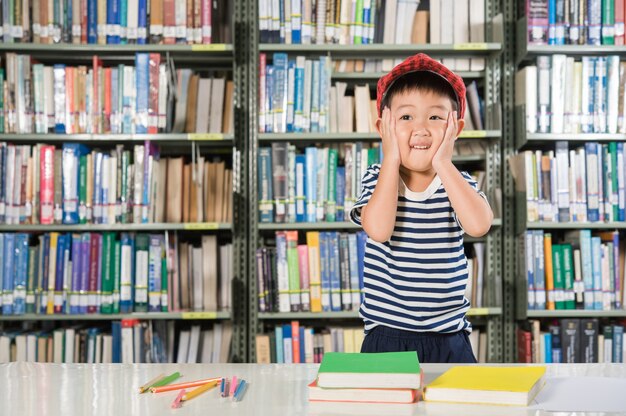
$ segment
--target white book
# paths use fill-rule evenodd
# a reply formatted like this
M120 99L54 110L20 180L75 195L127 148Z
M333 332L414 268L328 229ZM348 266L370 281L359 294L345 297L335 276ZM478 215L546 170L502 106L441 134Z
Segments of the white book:
M158 103L158 129L161 130L166 128L167 122L167 110L168 96L171 92L169 90L169 72L165 63L159 66L159 80Z
M233 331L232 323L224 323L223 328L220 347L219 363L227 363L230 357L230 349Z
M102 334L98 334L95 339L95 349L94 358L93 362L97 364L102 363L103 363L103 353L104 335Z
M126 37L129 41L129 43L135 43L138 37L138 13L139 9L138 0L128 0L127 9L127 18ZM124 37L123 33L121 37Z
M567 56L560 54L552 55L551 81L550 79L551 95L550 101L551 111L551 120L550 133L563 133L564 123L565 87L565 68Z
M370 129L370 93L368 85L358 86L358 85L354 87L356 125L356 133L369 133Z
M408 8L409 4L408 0L397 0L396 17L395 21L391 27L395 30L394 40L395 38L395 44L403 44L408 43L405 34L406 31L405 26L406 19L405 18L406 14L409 13Z
M618 115L619 111L618 106L620 82L619 73L620 67L619 60L619 56L609 56L607 59L607 86L606 90L607 94L607 132L613 134L617 133L618 129ZM626 80L621 80L623 84Z
M303 108L303 126L304 132L309 132L311 124L311 111L312 87L313 65L313 61L307 58L305 62L304 81L304 88L303 95L304 99Z
M592 97L594 70L594 62L592 57L584 56L582 57L581 80L581 96L580 100L581 104L581 113L580 120L582 133L589 133L593 132L593 122L592 118L593 112L593 101Z
M557 188L558 220L560 222L570 222L570 217L569 206L570 206L569 183L569 161L568 142L561 141L556 143L557 184Z
M107 224L114 224L116 219L117 197L117 158L112 156L107 160L109 161L108 166L109 171L108 172L109 175L108 180L108 201L104 201L107 205Z
M539 125L538 130L541 133L546 133L550 132L550 73L550 57L546 56L541 56L537 58L538 78L538 111L539 115L538 120Z
M441 16L442 4L443 0L430 0L430 15L429 36L431 44L438 44L442 43L441 38Z
M564 91L564 122L563 131L567 133L572 133L575 125L575 121L574 117L576 101L574 101L575 88L574 81L574 74L575 62L573 57L568 57L565 62Z
M485 243L474 243L473 247L476 255L476 269L477 267L476 276L477 274L476 283L476 302L475 307L483 307L483 290L484 274L485 252Z
M317 44L325 44L326 22L326 0L317 0L316 5L316 31L315 38ZM362 30L362 25L359 25L361 28Z
M223 118L224 99L225 87L225 78L215 78L212 80L211 93L210 115L209 128L209 132L214 133L220 133L224 130L222 124Z
M607 92L607 57L595 57L595 71L593 91L594 91L593 100L593 133L606 133L607 123L607 108L606 104Z
M75 328L65 328L64 353L64 363L74 363L74 356L75 332Z
M112 363L112 351L113 347L112 336L109 334L104 334L102 337L102 358L101 363Z
M304 334L305 336L304 340L305 356L305 363L314 363L314 334L312 328L305 328ZM302 349L302 344L301 347Z
M176 39L187 39L186 15L186 11L187 1L179 0L175 2L175 35Z
M385 4L384 17L383 40L383 44L391 45L396 43L395 35L396 36L395 26L397 7L397 0L387 0ZM383 59L382 64L382 72L389 72L393 67L394 63L394 59ZM342 1L342 8L344 3L348 1ZM432 1L431 6L432 8Z
M187 363L187 361L190 339L190 330L182 330L179 335L179 339L177 356L176 363Z
M214 324L213 329L213 342L211 359L211 363L220 363L221 348L222 342L223 328L224 324L218 323L219 324Z
M203 287L203 302L204 310L211 311L217 311L217 282L218 278L217 259L217 237L214 235L206 235L202 237L202 263Z
M485 25L486 21L485 16L485 0L469 0L469 41L473 43L481 43L485 42ZM470 71L483 71L485 68L485 58L471 58L470 63Z
M200 363L212 363L213 336L213 330L203 330L202 333L202 351Z
M469 0L454 0L454 20L453 39L455 44L467 43L470 41L469 12ZM470 58L456 58L454 61L455 70L460 71L470 71Z
M219 260L220 271L219 288L220 300L218 305L220 310L230 310L230 306L232 277L232 244L219 246L219 253L220 251Z
M330 114L329 112L330 119L329 132L334 133L338 132L338 119L337 96L337 89L335 85L330 88Z
M128 326L122 325L121 330L121 362L124 364L130 364L134 363L134 349L133 330L133 326Z
M454 43L454 31L456 8L456 0L441 0L440 25L440 43L450 45ZM442 64L452 70L455 70L455 58L442 58ZM431 25L433 21L433 17L431 15Z
M464 295L466 299L471 302L473 307L474 306L472 301L473 279L474 272L475 268L475 263L474 258L468 258L467 261L467 269L468 277L465 291Z
M144 341L143 336L146 325L145 323L139 323L132 326L132 335L133 357L133 363L145 363L145 357L142 357L142 345Z
M200 334L201 330L200 325L192 325L191 330L189 344L189 349L187 359L187 363L197 363L198 357L200 338Z
M27 361L32 362L37 362L37 346L38 338L36 334L27 334L26 343L26 357Z
M211 90L212 78L200 78L199 80L197 110L196 121L196 125L195 129L196 133L208 133L209 131L210 110L211 94Z
M6 363L10 362L11 340L8 335L0 335L0 363Z
M201 247L193 247L192 252L192 264L191 273L193 285L192 296L192 309L195 311L202 311L203 309L203 251Z
M16 353L15 361L19 362L23 362L27 361L27 339L25 334L20 334L15 337Z

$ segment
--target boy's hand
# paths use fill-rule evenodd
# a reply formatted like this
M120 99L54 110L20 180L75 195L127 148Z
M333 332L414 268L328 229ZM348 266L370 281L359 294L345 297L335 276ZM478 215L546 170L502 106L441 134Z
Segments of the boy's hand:
M457 136L458 128L457 112L455 111L448 114L447 126L444 135L444 137L439 146L434 156L433 155L432 165L437 173L440 169L451 162L453 153L454 146Z
M383 111L381 120L379 122L379 130L382 139L383 153L383 160L387 163L392 163L400 166L401 159L396 132L396 120L391 115L391 111L387 106Z

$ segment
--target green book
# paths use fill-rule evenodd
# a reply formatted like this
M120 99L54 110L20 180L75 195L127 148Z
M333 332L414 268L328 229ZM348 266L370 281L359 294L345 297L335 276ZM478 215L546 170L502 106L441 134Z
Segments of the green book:
M615 22L615 0L602 0L602 37L601 35L603 45L615 45L615 34L614 30Z
M317 381L318 386L324 388L372 388L419 389L421 385L421 371L419 361L415 351L406 352L376 353L345 353L331 352L325 353L318 372Z
M135 255L134 270L135 274L134 289L134 312L148 312L148 288L149 246L149 235L145 234L137 234L135 241Z
M618 183L617 146L617 142L610 142L608 148L609 146L609 152L611 168L610 176L611 182L611 189L609 189L610 194L610 198L612 210L612 221L617 221L619 216L618 191Z
M37 277L38 270L37 263L39 258L38 253L39 247L29 247L27 280L26 296L26 300L25 305L26 313L35 313L35 286L38 280L38 275Z
M4 98L4 94L0 92L0 133L4 133L4 116L5 112L4 105L5 107ZM4 86L4 68L0 68L0 86Z
M112 310L113 298L113 279L112 270L113 266L112 249L114 242L114 234L111 232L104 232L102 238L102 250L101 259L102 263L101 274L101 292L102 294L101 299L100 312L103 314L110 314L114 311Z
M572 246L569 244L562 245L563 256L563 260L562 264L564 272L565 301L565 309L575 309L574 277L574 270L573 253Z
M167 260L166 256L161 259L161 308L162 312L168 312L168 277Z
M297 247L298 243L298 231L286 231L287 251L288 278L289 284L289 288L291 311L294 312L301 310L301 300L300 295L301 291L300 282L299 264Z
M556 244L552 246L553 267L554 285L554 290L555 308L558 310L565 309L564 294L565 285L564 282L563 253L562 245Z
M338 162L338 151L335 149L329 149L328 156L328 171L327 169L328 186L326 198L327 203L325 213L326 211L325 219L329 222L334 222L336 218L336 174Z
M112 267L113 269L111 273L113 277L113 281L112 314L120 314L120 296L121 274L121 241L115 241L113 248L113 258Z
M79 161L79 222L84 225L87 221L87 214L86 210L87 204L87 155L81 155Z

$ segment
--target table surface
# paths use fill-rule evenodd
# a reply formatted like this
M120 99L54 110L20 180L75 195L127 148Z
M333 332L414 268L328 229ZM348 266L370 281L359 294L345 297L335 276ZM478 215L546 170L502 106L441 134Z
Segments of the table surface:
M347 403L310 403L307 399L307 385L316 377L318 364L136 364L132 365L110 364L47 364L22 362L16 363L0 364L0 415L110 415L207 415L208 411L218 416L239 415L325 415L482 415L535 415L546 414L537 403L527 407L509 407L420 402L412 405ZM216 388L186 403L179 409L170 409L177 392L138 395L138 387L161 373L169 374L177 371L181 373L180 382L213 377L239 377L250 383L242 401L236 402L220 397ZM552 379L570 377L609 377L626 380L626 364L548 364L546 387ZM423 364L426 385L451 366L447 364ZM593 386L589 386L589 395L594 396Z

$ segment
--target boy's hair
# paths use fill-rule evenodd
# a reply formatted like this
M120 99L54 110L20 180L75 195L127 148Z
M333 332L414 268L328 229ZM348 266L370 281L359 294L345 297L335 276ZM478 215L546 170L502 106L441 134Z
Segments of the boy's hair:
M429 71L417 71L407 73L396 79L386 92L382 99L381 108L390 107L393 96L409 92L418 91L424 93L431 93L449 98L452 105L453 111L458 111L458 100L455 92L449 82L437 74Z

